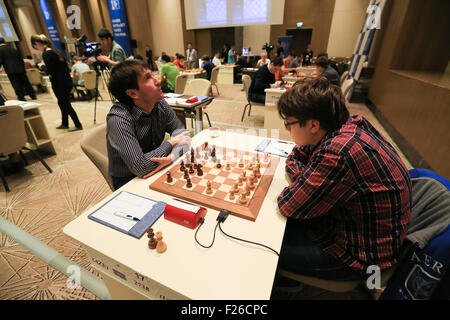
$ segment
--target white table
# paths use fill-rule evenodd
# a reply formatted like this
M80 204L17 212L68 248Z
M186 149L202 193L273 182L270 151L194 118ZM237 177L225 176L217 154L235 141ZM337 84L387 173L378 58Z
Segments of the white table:
M218 66L219 68L217 83L224 84L233 84L234 82L234 68L236 68L238 66L233 64L234 65L224 65Z
M22 107L24 111L24 120L25 128L27 136L27 143L34 149L40 149L45 151L51 154L56 154L56 151L54 147L46 126L41 114L39 107L41 104L33 102L29 102L16 100L8 100L5 102L5 106L13 106L17 105Z
M246 299L269 299L279 257L269 249L230 239L217 230L214 245L208 249L203 248L194 241L195 230L170 222L161 216L152 227L155 232L161 231L168 248L166 252L160 254L148 248L148 239L146 234L139 240L91 220L86 217L120 191L127 191L160 201L169 201L172 197L149 189L149 185L168 170L164 169L147 180L136 178L88 210L64 227L63 232L83 245L91 259L91 263L102 276L110 292L113 299L209 299L213 300ZM289 183L285 175L283 158L281 159L256 221L252 222L230 215L221 226L226 233L252 241L262 243L280 252L286 220L278 211L277 197L285 186ZM221 131L219 137L213 139L209 137L208 130L204 130L193 138L192 146L196 147L207 141L211 144L230 147L235 144L240 150L253 150L264 137L252 136ZM198 240L205 245L209 245L212 240L218 211L208 208L205 222L198 233ZM125 275L126 281L114 273L113 269Z

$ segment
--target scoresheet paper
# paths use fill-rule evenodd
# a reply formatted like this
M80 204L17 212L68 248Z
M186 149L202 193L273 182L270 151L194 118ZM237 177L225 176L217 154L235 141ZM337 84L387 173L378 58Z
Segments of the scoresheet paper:
M116 196L100 208L95 211L91 216L122 230L127 232L136 225L138 221L131 220L115 215L114 212L119 212L130 215L139 219L142 219L154 206L157 202L146 198L123 191Z
M273 140L265 139L257 146L255 150L259 152L269 153L277 156L286 157L291 153L295 145L295 144L282 141Z

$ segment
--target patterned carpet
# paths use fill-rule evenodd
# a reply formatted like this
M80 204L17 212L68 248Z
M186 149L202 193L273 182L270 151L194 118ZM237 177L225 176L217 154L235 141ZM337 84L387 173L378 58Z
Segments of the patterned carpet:
M0 215L12 222L41 241L86 269L90 271L89 260L84 251L78 244L63 235L62 228L85 210L103 198L110 192L109 188L101 175L80 150L79 142L82 132L73 132L53 140L58 155L44 158L53 171L51 175L40 162L35 160L32 154L27 154L30 164L20 172L7 177L11 192L7 193L2 190L0 194ZM54 269L13 241L4 234L0 234L0 299L95 299L93 295L84 289L70 290L66 285L67 277Z
M38 102L42 104L40 109L48 130L52 138L57 154L45 156L45 160L53 171L52 175L30 154L25 155L31 163L19 172L6 176L11 192L6 193L0 185L0 215L10 221L82 267L93 272L88 258L82 247L62 233L62 228L91 206L98 202L111 192L102 175L81 150L79 142L83 132L93 127L93 102L77 102L73 104L84 127L84 131L70 132L55 129L60 123L60 111L48 94L38 94ZM32 299L39 300L72 299L89 300L98 298L85 289L71 289L66 285L67 277L54 269L4 234L0 232L0 299ZM253 108L251 117L246 117L244 122L239 121L246 101L240 85L228 86L220 86L221 96L208 106L207 111L214 125L222 129L236 129L243 130L263 127L264 112L263 108ZM375 124L378 129L384 130L370 112L363 104L350 104L351 113L361 113ZM97 125L105 122L106 115L111 105L110 101L100 101L97 107ZM354 293L341 298L355 299L362 296ZM284 129L279 138L290 139L287 133ZM102 92L102 97L108 97L107 93ZM327 299L331 296L321 296Z

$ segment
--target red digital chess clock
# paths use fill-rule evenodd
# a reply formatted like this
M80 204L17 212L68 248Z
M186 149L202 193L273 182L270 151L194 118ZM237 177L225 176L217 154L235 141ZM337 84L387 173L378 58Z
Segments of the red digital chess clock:
M204 218L207 212L207 208L197 206L180 200L174 199L166 204L164 214L164 218L168 220L179 224L189 228L194 229L200 224L201 218Z

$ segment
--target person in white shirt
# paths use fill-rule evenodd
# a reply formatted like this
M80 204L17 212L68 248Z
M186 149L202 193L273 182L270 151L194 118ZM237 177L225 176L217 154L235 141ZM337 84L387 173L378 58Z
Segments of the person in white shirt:
M189 69L193 69L197 67L197 53L195 49L194 50L191 42L188 42L187 46L186 55L187 68Z
M262 52L261 54L261 58L262 59L258 60L257 64L257 68L258 68L266 64L270 64L270 59L267 58L267 54L266 52Z
M222 65L222 64L219 57L220 57L220 52L216 52L214 57L212 61L215 66L219 66Z

